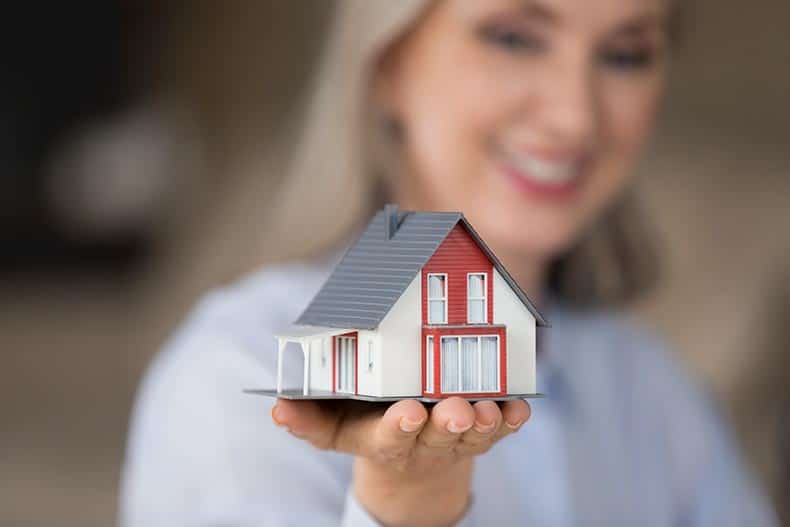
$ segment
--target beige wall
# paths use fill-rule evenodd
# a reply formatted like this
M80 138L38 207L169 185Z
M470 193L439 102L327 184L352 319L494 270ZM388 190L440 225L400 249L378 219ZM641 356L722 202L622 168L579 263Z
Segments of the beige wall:
M518 298L497 269L493 269L493 323L507 325L507 384L508 393L525 394L536 393L538 385L536 375L536 323L535 318Z
M418 395L422 393L421 361L422 339L421 301L422 295L421 283L422 271L416 275L381 323L378 331L381 343L381 371L387 374L381 376L381 396Z

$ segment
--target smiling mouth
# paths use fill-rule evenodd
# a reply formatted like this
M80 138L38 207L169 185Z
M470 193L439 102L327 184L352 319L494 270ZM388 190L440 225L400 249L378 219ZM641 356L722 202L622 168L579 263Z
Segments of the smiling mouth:
M552 199L565 199L570 198L577 194L587 172L588 163L581 157L566 158L553 160L546 159L523 153L515 154L509 154L502 155L499 165L512 186L520 192L534 197Z

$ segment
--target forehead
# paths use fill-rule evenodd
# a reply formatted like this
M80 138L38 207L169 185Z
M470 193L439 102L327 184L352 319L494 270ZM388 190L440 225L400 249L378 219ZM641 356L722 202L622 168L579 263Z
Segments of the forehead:
M442 0L445 8L470 21L487 17L500 15L504 17L527 18L534 22L571 29L606 32L635 23L661 24L665 22L673 0L484 0Z

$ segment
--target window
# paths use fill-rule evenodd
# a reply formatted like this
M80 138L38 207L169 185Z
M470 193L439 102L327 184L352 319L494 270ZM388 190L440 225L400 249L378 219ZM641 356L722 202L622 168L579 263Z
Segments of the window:
M467 295L468 299L467 312L467 323L487 323L487 298L486 277L486 273L469 273L467 276Z
M355 370L356 338L352 337L337 337L337 346L336 369L337 382L336 389L337 392L354 393L355 389L356 374Z
M447 323L447 274L428 274L428 324L442 324Z
M442 392L499 392L499 336L453 336L441 338L441 380Z
M434 377L434 337L430 335L426 337L426 346L425 351L426 355L425 360L426 367L425 384L425 393L433 393Z

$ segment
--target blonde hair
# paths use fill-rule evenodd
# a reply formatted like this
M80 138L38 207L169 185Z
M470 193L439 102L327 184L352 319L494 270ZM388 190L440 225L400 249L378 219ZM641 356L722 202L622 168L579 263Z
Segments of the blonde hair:
M274 237L296 237L315 252L330 250L348 238L350 232L364 224L371 212L382 204L388 161L379 152L391 150L380 114L371 101L372 74L381 58L412 26L429 4L429 0L337 0L320 61L315 70L302 112L296 116L297 137L290 146L290 161L270 216L276 220ZM633 193L629 191L594 224L572 249L551 264L549 286L558 298L575 304L600 305L628 300L647 289L656 279L655 256Z

